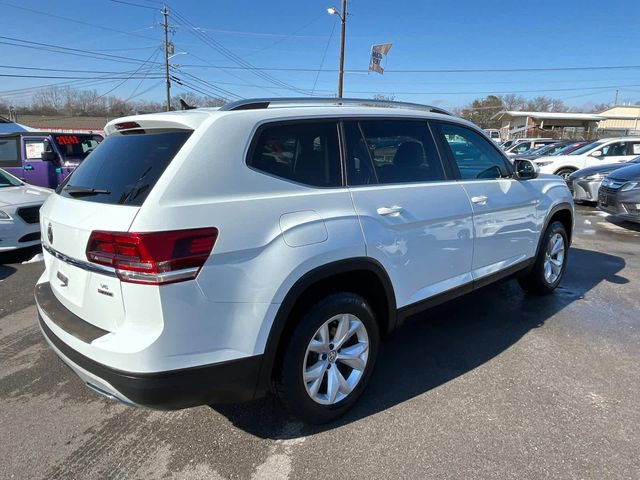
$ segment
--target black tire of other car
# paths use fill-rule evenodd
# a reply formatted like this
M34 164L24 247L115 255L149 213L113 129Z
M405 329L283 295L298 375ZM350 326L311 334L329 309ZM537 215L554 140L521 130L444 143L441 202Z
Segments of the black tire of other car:
M561 177L565 180L567 180L570 175L576 171L575 169L569 168L562 168L555 172L555 175L557 175Z
M379 341L379 329L373 311L365 299L356 294L345 292L330 295L306 311L293 333L284 353L280 371L274 381L275 392L288 411L304 422L314 424L324 424L339 418L351 408L365 390L373 371L378 351ZM364 327L368 343L366 364L357 383L346 397L332 404L323 405L313 399L307 389L304 377L307 361L308 348L320 329L328 320L340 315L349 315L358 319ZM327 389L329 373L323 375L324 387L319 388ZM337 360L328 367L337 369L339 361ZM321 354L319 359L327 359L327 355Z
M568 256L568 236L564 226L561 222L555 221L549 225L544 233L538 254L535 260L533 267L524 275L518 278L520 286L525 290L532 293L540 295L544 295L552 293L559 284L563 277L566 267ZM553 238L557 238L558 234L562 240L563 255L559 275L552 281L548 281L545 275L545 264L548 260L548 256L550 247L550 243Z

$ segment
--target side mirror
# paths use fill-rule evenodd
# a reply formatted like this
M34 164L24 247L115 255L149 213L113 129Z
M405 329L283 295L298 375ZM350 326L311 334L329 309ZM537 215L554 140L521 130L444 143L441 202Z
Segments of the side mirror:
M529 160L523 159L515 159L515 174L517 179L522 180L528 180L537 178L539 174L539 168L536 164Z
M589 155L595 157L599 157L603 156L603 154L602 150L597 150L593 152Z
M52 162L57 160L57 155L55 152L51 151L44 150L41 154L41 157L43 161L52 161Z

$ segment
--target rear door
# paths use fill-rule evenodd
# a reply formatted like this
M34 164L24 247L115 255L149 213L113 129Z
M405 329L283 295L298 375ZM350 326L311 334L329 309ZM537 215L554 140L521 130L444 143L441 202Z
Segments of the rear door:
M453 165L458 171L461 185L466 192L473 208L474 237L473 272L474 280L504 269L532 256L535 251L538 235L536 217L536 208L540 192L529 182L514 180L511 167L497 149L484 137L469 127L439 121L433 128L438 132L440 142Z
M403 307L471 281L470 270L472 258L472 210L464 189L446 175L427 122L423 120L374 120L350 121L344 122L347 180L365 239L367 254L382 264L393 282L398 307Z
M125 135L115 134L109 137L91 154L87 157L69 180L58 189L58 193L52 195L41 211L41 227L47 276L54 294L65 307L78 316L105 330L114 331L123 323L125 314L122 299L120 281L110 269L87 261L86 250L92 231L127 232L147 196L168 165L190 135L190 129Z

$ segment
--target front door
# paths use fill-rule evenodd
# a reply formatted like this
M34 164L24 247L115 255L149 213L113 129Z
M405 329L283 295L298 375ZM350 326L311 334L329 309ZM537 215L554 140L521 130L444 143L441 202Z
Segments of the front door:
M27 183L52 188L56 186L57 177L55 172L56 162L46 161L42 159L42 154L45 149L45 137L41 136L22 136L23 150L23 167L24 173L23 177Z
M364 236L367 254L382 264L393 282L398 307L403 307L471 281L470 271L472 258L472 210L464 189L455 181L447 178L427 122L423 120L364 120L344 122L347 180Z
M439 133L440 142L453 164L459 172L460 184L466 192L473 208L474 237L473 272L474 280L512 266L534 255L537 246L538 230L536 218L536 206L538 202L539 193L533 184L513 178L510 164L490 141L470 128L442 122L433 126Z

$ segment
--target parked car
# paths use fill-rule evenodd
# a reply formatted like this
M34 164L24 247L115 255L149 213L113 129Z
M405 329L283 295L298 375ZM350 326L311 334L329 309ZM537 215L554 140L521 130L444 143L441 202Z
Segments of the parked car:
M609 164L581 169L571 174L567 180L567 184L573 195L574 200L578 202L597 202L598 198L598 192L603 179L612 172L626 166L640 163L640 156L628 162Z
M536 147L532 149L516 155L514 158L529 159L529 160L534 159L541 156L551 156L562 150L570 144L566 141L560 141Z
M93 149L99 144L103 137L96 134L74 134L52 133L20 132L8 134L0 134L0 166L24 182L50 188L54 188L68 176Z
M634 164L623 168L617 169L604 179L598 193L598 209L617 216L622 219L640 223L640 164Z
M515 144L505 150L508 156L513 157L517 155L542 146L552 144L558 141L557 140L549 139L532 139L515 143Z
M599 140L573 151L567 155L550 156L540 157L534 160L542 173L552 173L560 176L566 179L574 172L582 168L613 163L627 162L640 155L640 137L622 137Z
M485 133L495 142L499 144L501 143L500 129L485 129Z
M39 210L46 199L53 191L45 188L25 184L17 178L0 168L0 252L4 252L32 246L40 243Z
M526 159L513 165L483 130L436 107L357 99L243 100L222 107L125 117L106 124L107 137L43 206L41 222L46 269L35 288L41 330L55 351L93 391L129 404L172 409L219 402L253 399L272 390L295 415L307 422L327 423L347 411L363 392L373 372L380 340L400 325L407 316L507 276L518 275L521 287L539 294L551 293L563 278L573 226L573 201L565 182L556 176L542 175Z

